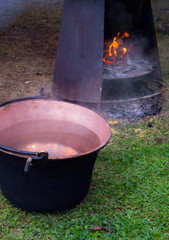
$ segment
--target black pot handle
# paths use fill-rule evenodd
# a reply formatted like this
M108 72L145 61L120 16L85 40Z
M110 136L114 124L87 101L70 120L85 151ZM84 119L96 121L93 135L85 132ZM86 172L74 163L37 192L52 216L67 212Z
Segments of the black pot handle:
M26 173L26 175L29 171L29 167L32 166L38 167L40 168L44 168L46 166L48 159L48 152L41 150L43 151L40 151L37 155L37 157L29 157L26 162L25 165L24 169L24 173Z

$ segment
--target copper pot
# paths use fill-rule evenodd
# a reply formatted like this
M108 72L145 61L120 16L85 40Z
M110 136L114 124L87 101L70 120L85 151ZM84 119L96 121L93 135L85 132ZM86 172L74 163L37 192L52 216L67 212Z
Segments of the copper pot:
M100 116L94 112L82 107L73 104L46 99L33 99L29 99L13 101L6 104L1 104L0 109L0 184L3 192L7 199L15 205L24 209L36 211L52 211L68 209L80 202L88 192L93 168L96 157L99 150L104 147L110 138L111 132L108 123Z

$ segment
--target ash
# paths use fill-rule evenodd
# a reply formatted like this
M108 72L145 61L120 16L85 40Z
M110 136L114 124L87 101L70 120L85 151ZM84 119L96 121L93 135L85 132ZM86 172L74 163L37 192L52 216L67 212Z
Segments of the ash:
M154 63L142 56L138 56L132 57L128 54L126 54L126 56L125 60L118 60L114 63L105 63L104 61L103 68L103 78L107 80L118 79L124 78L122 79L133 77L137 77L145 75L150 73L156 65L155 63Z
M128 119L132 121L137 121L137 119L146 117L147 116L155 115L160 113L162 109L160 100L158 98L147 99L139 101L125 103L121 103L107 104L106 105L102 104L102 106L100 108L100 112L99 112L104 118L109 119L114 119L121 118Z
M157 97L136 101L117 103L97 103L99 104L89 103L71 102L87 108L98 113L99 114L104 118L108 120L121 118L123 119L127 119L130 121L134 122L141 118L145 118L146 116L150 116L159 114L162 110L163 97L157 96Z

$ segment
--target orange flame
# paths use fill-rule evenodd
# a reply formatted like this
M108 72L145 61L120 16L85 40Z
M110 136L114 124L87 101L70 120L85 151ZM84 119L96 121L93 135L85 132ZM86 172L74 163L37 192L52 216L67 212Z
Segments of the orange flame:
M127 48L121 46L123 46L123 40L124 38L128 38L130 35L126 32L121 36L123 37L119 37L120 35L120 31L115 38L114 36L113 42L110 44L108 52L104 58L103 59L104 62L109 63L115 63L113 62L117 59L123 59L125 55L127 52ZM130 46L130 48L129 51L131 48Z

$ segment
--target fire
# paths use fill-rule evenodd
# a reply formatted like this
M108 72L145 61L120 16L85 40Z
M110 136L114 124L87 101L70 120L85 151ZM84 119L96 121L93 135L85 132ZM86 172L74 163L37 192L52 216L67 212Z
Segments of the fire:
M127 49L127 48L122 46L124 46L124 40L122 39L127 38L130 36L126 31L122 36L121 38L120 35L120 31L115 38L114 36L113 42L110 45L108 51L106 55L103 59L104 62L109 63L115 63L113 62L117 59L123 59L128 50ZM129 48L130 51L131 47L131 45Z

